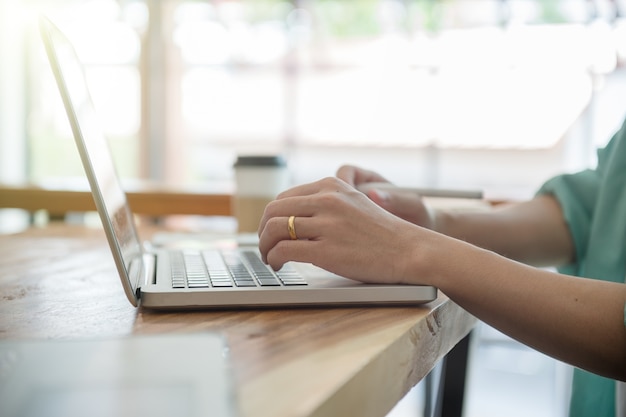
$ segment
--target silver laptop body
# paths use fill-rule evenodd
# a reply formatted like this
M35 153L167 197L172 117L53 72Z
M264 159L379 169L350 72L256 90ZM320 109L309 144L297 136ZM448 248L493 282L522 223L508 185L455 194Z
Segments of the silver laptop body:
M133 305L151 308L223 308L344 305L413 305L428 302L437 297L437 289L429 286L371 285L340 277L309 264L290 263L276 274L259 260L257 247L233 247L225 251L203 250L147 250L139 239L130 208L116 172L107 141L101 129L91 100L82 66L71 44L61 31L47 18L41 17L40 27L47 54L58 85L96 205L127 297Z

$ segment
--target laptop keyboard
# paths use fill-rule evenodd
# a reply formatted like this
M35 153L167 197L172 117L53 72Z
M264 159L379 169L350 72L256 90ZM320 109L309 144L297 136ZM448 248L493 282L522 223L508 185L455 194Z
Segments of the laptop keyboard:
M219 250L206 250L204 251L177 251L170 254L172 282L173 288L203 288L214 287L221 288L244 287L297 286L308 285L305 280L293 267L285 266L279 271L275 272L265 265L254 250L233 250L229 251Z

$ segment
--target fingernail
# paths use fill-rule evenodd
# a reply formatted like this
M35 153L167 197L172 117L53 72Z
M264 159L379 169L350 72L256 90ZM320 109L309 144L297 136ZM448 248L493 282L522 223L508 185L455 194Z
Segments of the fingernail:
M381 190L375 190L376 193L379 199L383 202L388 202L390 199L390 195L388 192Z

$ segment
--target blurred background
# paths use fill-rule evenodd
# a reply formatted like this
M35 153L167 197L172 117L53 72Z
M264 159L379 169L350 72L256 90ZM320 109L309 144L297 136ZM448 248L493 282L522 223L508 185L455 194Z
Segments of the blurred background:
M40 13L50 16L72 41L85 65L92 96L124 181L154 181L172 185L210 187L232 184L235 155L254 153L281 153L286 156L294 185L334 174L339 164L350 163L374 169L399 185L483 189L487 198L518 199L530 196L545 179L560 172L582 169L595 163L595 149L608 141L626 114L626 0L104 0L0 0L0 183L80 182L84 176L63 108L37 30ZM481 326L472 356L466 415L565 415L567 370L561 365L513 342L492 330ZM13 231L26 226L30 217L11 210L1 210L0 230ZM400 416L405 403L414 416L416 399L411 395L393 412Z
M175 184L230 180L236 153L281 152L288 156L294 184L333 174L336 167L345 161L374 168L400 184L481 188L489 192L524 197L551 174L593 164L595 146L604 143L619 124L626 110L623 100L598 109L598 93L620 93L607 85L607 79L622 71L626 52L626 29L621 18L625 1L553 0L247 0L0 0L0 180L36 180L83 176L61 103L37 31L38 13L46 13L69 35L86 67L92 95L123 178L149 179Z

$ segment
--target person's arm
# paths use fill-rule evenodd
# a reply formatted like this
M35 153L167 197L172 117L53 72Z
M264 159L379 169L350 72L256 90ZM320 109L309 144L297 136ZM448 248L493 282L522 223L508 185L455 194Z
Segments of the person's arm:
M622 284L563 275L532 267L510 260L494 253L465 243L438 235L433 237L431 242L419 246L409 258L413 264L409 269L415 281L425 282L435 286L457 303L483 321L512 337L550 356L595 373L615 379L626 380L626 331L624 327L624 305L626 301L626 285Z
M337 177L360 190L365 191L366 195L378 205L393 214L413 223L439 232L496 252L506 257L537 266L559 265L573 261L575 251L572 240L557 201L552 196L539 196L529 201L479 211L431 210L418 195L394 190L390 188L381 189L371 188L373 184L387 181L375 172L349 165L343 165L337 172Z
M426 284L436 286L457 303L479 318L509 335L554 357L605 376L626 380L626 332L624 328L624 305L626 301L626 285L566 276L531 267L468 243L416 225L400 218L385 210L348 184L335 178L329 178L288 190L267 206L259 228L260 249L265 261L276 270L289 261L308 262L340 275L370 283ZM558 208L551 199L541 197L502 215L501 226L487 230L504 235L497 240L485 233L489 244L509 239L538 245L549 251L550 244L558 246L551 258L565 257L571 252L565 236L555 240L543 236L542 228L561 230L554 222L560 222ZM291 241L287 226L289 216L296 216L295 227L298 239ZM527 253L520 244L511 246L526 255L541 252L539 248L530 248ZM541 237L524 236L523 227L531 228L530 224ZM528 222L538 213L544 213L546 220ZM507 219L519 217L523 220L517 227L511 227L516 222Z
M568 228L556 199L548 195L540 195L529 201L497 207L483 211L434 211L431 228L436 231L493 251L512 259L536 266L552 266L570 263L575 255L574 245Z

